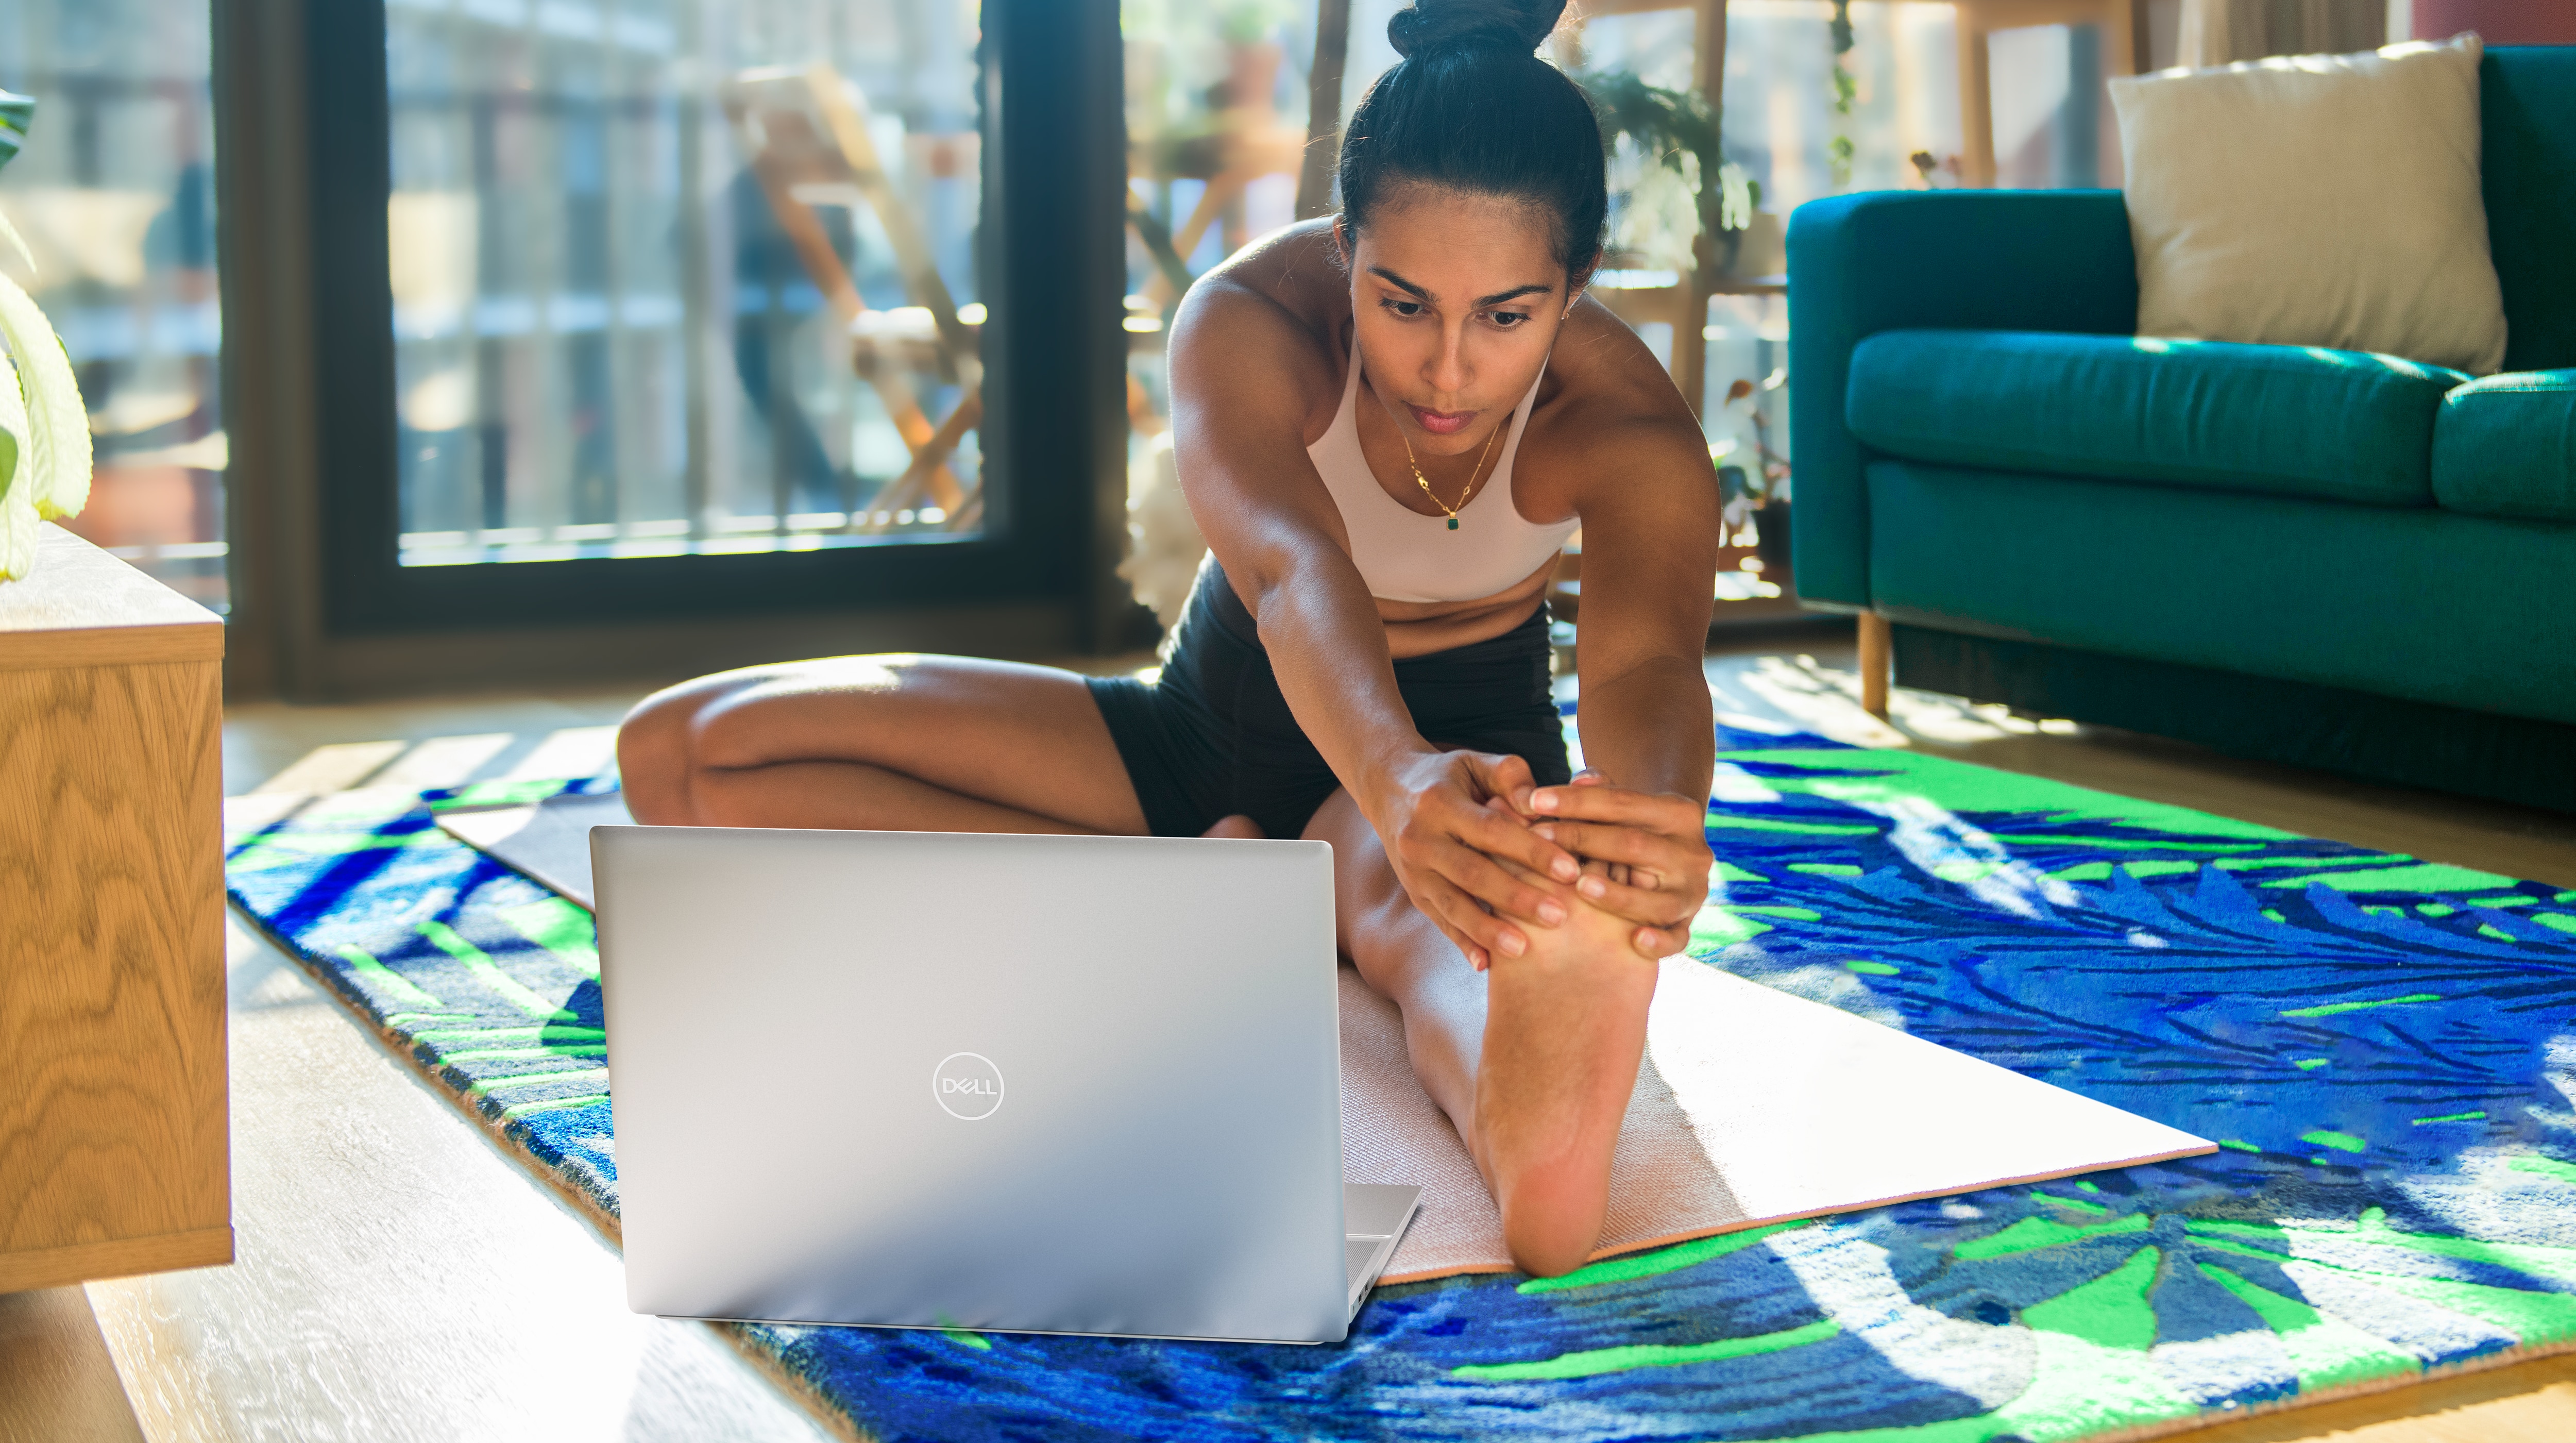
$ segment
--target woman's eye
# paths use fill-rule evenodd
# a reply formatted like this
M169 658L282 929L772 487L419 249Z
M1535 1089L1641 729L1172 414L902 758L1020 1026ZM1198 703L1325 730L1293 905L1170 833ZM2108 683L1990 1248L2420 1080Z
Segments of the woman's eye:
M1521 312L1493 312L1489 314L1490 320L1500 328L1509 329L1529 320L1529 313Z
M1390 312L1400 317L1410 318L1421 313L1423 308L1419 302L1389 299L1381 302L1382 306Z

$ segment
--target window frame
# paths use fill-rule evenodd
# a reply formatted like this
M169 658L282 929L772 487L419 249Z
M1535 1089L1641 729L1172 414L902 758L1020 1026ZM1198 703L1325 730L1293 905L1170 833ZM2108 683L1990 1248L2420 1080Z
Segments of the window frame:
M985 0L978 71L983 193L976 243L978 285L993 315L984 328L986 531L970 538L903 538L807 551L405 567L400 564L393 310L388 270L389 115L385 0L306 0L304 18L314 458L319 631L339 637L589 623L652 622L772 613L950 607L1001 602L1059 602L1078 611L1074 630L1098 649L1126 636L1134 609L1110 574L1124 541L1123 78L1115 0ZM1013 215L1048 216L1046 225L1011 226Z

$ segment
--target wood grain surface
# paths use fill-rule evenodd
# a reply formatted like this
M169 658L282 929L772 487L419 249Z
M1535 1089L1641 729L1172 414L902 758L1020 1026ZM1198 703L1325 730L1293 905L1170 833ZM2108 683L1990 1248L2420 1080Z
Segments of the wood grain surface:
M230 1262L235 1242L229 1224L192 1231L31 1249L0 1254L0 1294L28 1289L56 1288L79 1282L157 1271L204 1267Z
M2576 1355L2563 1354L2441 1377L2378 1392L2285 1408L2173 1435L2190 1443L2568 1443L2576 1438Z
M220 815L220 664L211 660L0 668L0 899L0 1191L0 1288L45 1285L221 1257L229 1220ZM21 649L29 635L82 636L119 632L118 615L182 620L121 626L126 637L198 632L212 616L85 544L50 529L38 577L68 597L22 582L0 587L0 655Z
M144 1437L126 1399L86 1297L77 1287L0 1294L0 1443L141 1443Z
M26 578L0 585L0 670L221 659L225 639L222 618L57 525L40 524L36 564Z

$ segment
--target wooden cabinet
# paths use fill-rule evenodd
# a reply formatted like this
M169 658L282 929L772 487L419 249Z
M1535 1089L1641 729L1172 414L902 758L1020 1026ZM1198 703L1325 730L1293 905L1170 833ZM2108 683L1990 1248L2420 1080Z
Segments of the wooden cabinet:
M231 1259L221 827L221 619L71 534L46 524L32 576L0 586L0 1294L123 1274L224 1263Z

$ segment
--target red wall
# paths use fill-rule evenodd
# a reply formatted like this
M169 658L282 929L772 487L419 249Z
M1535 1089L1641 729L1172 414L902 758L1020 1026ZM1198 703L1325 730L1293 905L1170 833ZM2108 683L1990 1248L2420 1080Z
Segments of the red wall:
M2576 44L2576 0L2412 0L2413 30L2418 39L2445 39L2460 32L2474 30L2490 45L2535 44Z

